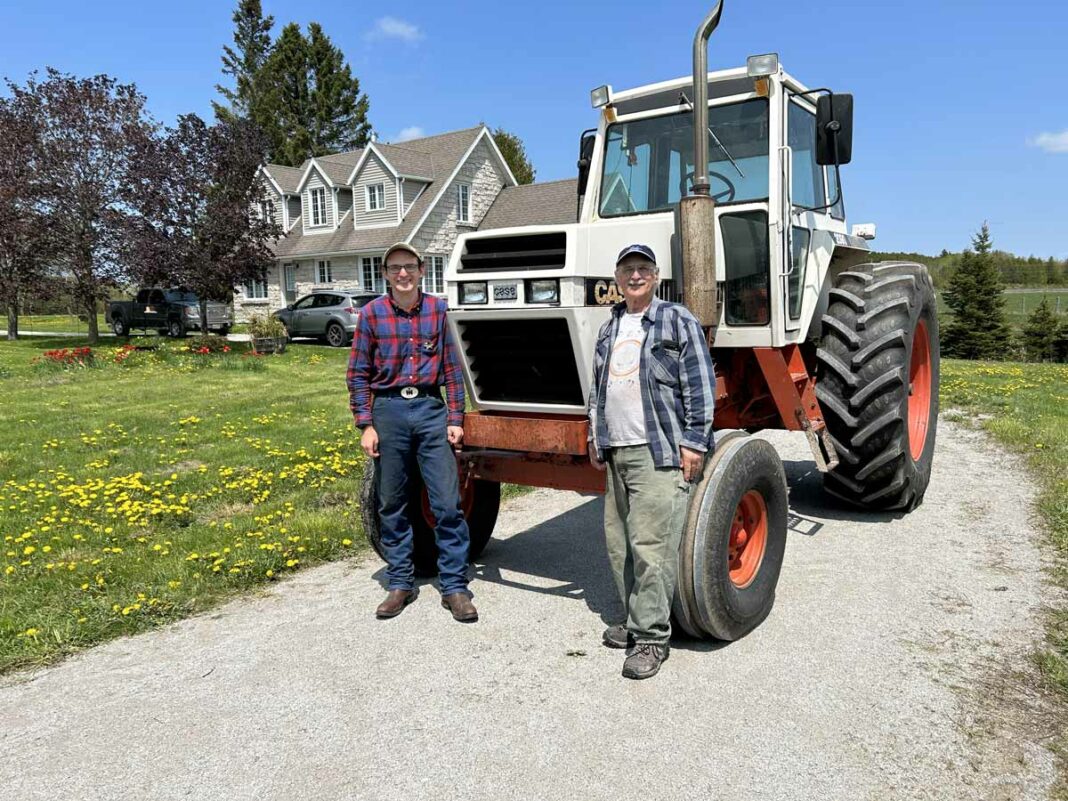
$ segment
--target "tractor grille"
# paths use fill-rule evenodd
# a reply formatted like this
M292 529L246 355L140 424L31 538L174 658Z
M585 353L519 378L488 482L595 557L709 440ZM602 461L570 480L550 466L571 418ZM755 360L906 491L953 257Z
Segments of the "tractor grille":
M459 325L463 345L479 397L487 401L585 405L566 319L558 319L462 321Z
M566 258L566 232L551 232L545 233L471 239L466 242L465 251L461 258L460 272L475 272L501 270L530 270L563 269Z

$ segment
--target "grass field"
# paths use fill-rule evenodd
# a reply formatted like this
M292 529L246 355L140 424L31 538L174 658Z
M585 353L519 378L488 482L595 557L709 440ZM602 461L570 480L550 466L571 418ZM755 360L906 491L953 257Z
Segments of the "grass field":
M1047 289L1043 288L1012 289L1004 292L1006 320L1013 329L1022 329L1030 315L1045 297L1051 309L1062 321L1068 318L1068 288L1051 287ZM944 301L944 290L937 293L938 314L943 321L949 318L951 314Z
M24 331L33 331L63 333L86 333L88 329L86 321L74 315L23 315L19 317L19 330ZM108 332L109 328L105 317L101 313L98 317L99 332ZM0 327L6 328L6 317L0 320Z
M43 663L92 644L182 617L304 566L341 557L364 543L355 498L363 459L348 409L343 376L347 351L309 346L292 347L283 356L247 357L238 353L201 355L180 351L191 341L169 342L149 337L160 349L123 354L114 344L96 350L95 366L65 368L30 362L48 348L73 348L71 339L0 342L0 529L5 543L0 566L0 671Z

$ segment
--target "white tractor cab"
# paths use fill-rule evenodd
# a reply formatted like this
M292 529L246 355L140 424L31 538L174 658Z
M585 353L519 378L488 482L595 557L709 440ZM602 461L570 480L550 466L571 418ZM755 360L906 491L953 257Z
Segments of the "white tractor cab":
M605 85L591 92L599 123L581 136L576 223L474 231L459 238L446 271L450 327L459 346L474 412L467 414L460 464L465 507L472 518L472 559L478 556L493 530L501 481L603 493L605 476L588 464L586 411L596 334L619 296L613 278L616 253L631 243L648 244L658 257L661 297L685 303L705 328L716 372L716 443L694 497L680 556L680 580L673 611L677 622L692 635L734 639L754 628L770 610L786 540L786 484L782 466L771 445L742 433L771 427L803 431L830 493L867 509L911 509L920 503L929 480L937 414L938 340L933 288L922 264L866 264L874 225L847 232L839 167L851 159L853 96L805 86L784 71L775 54L750 57L745 68L707 72L707 41L723 9L719 1L694 35L694 76L617 92ZM425 525L415 548L424 570L433 571L433 534Z

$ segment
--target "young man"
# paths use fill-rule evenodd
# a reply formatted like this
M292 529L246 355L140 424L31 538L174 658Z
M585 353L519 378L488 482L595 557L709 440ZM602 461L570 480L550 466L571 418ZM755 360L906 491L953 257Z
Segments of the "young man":
M362 430L361 445L368 457L378 459L381 542L387 560L388 596L376 609L377 618L393 618L418 596L414 585L413 532L408 515L421 513L408 508L409 476L418 464L434 515L442 605L460 622L473 622L479 617L467 590L469 531L460 507L457 467L452 447L462 443L465 396L460 361L445 323L446 301L421 292L422 256L407 243L398 243L386 250L382 269L389 288L385 295L362 307L353 341L347 377L351 407L357 426ZM447 403L441 399L441 385L446 387Z
M690 487L698 478L711 441L715 382L710 355L700 324L685 307L655 298L659 275L653 250L641 244L625 247L617 258L615 278L624 298L600 330L597 341L589 407L590 429L589 458L598 469L608 469L604 519L607 550L626 615L626 623L609 627L603 634L605 646L628 649L622 676L641 680L655 675L669 654L670 610L677 574L678 549L690 499Z

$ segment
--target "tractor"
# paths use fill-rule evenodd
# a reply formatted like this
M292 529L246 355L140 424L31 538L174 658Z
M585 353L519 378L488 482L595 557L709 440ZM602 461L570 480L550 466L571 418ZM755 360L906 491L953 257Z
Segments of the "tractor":
M613 281L614 255L631 242L650 245L657 255L661 281L657 296L686 304L703 325L715 368L715 440L692 500L682 544L673 619L689 635L735 641L760 625L773 604L787 538L787 486L783 464L770 444L748 434L773 428L804 432L829 495L863 510L912 510L922 502L930 478L938 412L939 344L934 289L926 266L902 262L871 263L869 244L875 226L846 227L840 167L852 160L853 97L827 89L809 89L783 70L776 54L751 56L745 67L707 72L707 43L721 16L722 0L702 21L693 40L693 76L620 91L601 85L590 94L599 122L579 139L576 223L473 231L459 237L446 271L450 330L459 347L473 411L466 414L464 447L458 454L462 502L472 532L471 559L479 557L495 526L502 482L594 493L605 492L605 477L587 461L587 411L596 333L619 297ZM424 575L435 571L433 519L418 487L412 489L416 567ZM373 469L364 484L364 518L371 543L378 546Z

